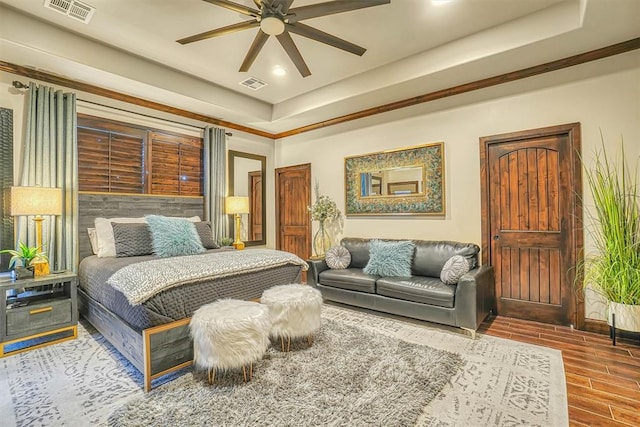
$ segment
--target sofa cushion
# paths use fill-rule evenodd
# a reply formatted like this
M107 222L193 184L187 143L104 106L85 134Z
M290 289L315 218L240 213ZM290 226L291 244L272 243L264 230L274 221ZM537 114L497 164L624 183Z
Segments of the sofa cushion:
M341 245L347 248L351 255L351 260L350 267L355 268L364 268L367 264L369 260L370 239L354 238L345 238L341 240Z
M351 260L351 256L349 252L345 247L341 246L333 246L326 252L325 257L325 261L328 267L332 269L344 269L349 267Z
M319 283L323 285L339 288L369 293L375 293L375 285L377 276L368 275L358 268L348 268L346 269L334 269L322 271L319 275Z
M411 276L411 269L415 244L411 241L392 241L372 240L370 244L370 253L369 262L362 271L368 274L383 276L406 277Z
M416 245L412 273L415 276L421 276L440 277L443 266L453 255L461 255L468 259L470 269L477 267L477 259L480 248L476 245L472 244L444 241L415 241Z
M376 283L377 294L394 298L432 305L450 308L454 308L454 301L456 285L446 285L437 278L429 277L411 276L410 278L386 277L378 279Z

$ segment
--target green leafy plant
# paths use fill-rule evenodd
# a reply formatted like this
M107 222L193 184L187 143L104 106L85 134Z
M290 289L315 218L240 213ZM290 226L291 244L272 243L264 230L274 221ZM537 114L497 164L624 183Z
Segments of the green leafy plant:
M229 246L233 243L233 239L229 237L222 237L219 242L221 246Z
M588 286L605 297L609 301L631 305L640 305L640 190L638 182L638 164L632 172L625 160L623 145L619 159L609 159L603 144L602 150L596 152L594 163L591 169L585 169L586 178L594 203L594 210L589 215L596 252L588 255L579 266L584 279L584 287Z
M7 253L13 255L9 262L9 269L14 269L16 265L17 261L20 261L23 267L29 267L34 259L43 259L48 260L47 255L43 252L42 252L40 247L30 247L22 242L19 242L19 250L13 250L9 249L0 251L0 254Z
M327 221L332 221L335 219L340 219L342 215L341 211L337 207L336 202L329 197L324 195L320 195L319 184L317 181L315 185L316 201L312 206L307 206L307 210L311 213L312 220L322 222Z

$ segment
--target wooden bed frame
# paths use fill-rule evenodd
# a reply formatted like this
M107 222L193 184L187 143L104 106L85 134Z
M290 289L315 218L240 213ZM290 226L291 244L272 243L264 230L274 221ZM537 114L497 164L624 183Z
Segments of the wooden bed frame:
M126 358L144 375L144 391L149 392L152 387L152 381L170 373L192 365L193 357L193 347L189 332L190 317L169 323L141 330L134 329L100 303L89 297L82 289L78 289L78 305L80 313Z
M80 314L86 319L127 359L144 375L144 392L151 391L153 381L168 374L193 365L193 348L189 328L190 318L183 319L141 330L133 327L100 303L88 296L82 289L78 287L78 306ZM94 226L94 218L99 217L141 217L147 214L190 217L203 214L203 197L197 197L109 194L80 192L79 197L79 237L78 246L81 259L92 254L90 243L86 229Z

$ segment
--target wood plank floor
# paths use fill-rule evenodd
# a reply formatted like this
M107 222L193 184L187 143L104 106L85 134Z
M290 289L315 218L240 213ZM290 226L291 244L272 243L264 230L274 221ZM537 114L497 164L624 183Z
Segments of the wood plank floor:
M573 330L571 328L499 316L492 316L481 325L479 332L494 336L554 348L562 351L567 387L569 419L571 426L640 426L640 347L637 341L618 339L615 348L608 336L588 332Z

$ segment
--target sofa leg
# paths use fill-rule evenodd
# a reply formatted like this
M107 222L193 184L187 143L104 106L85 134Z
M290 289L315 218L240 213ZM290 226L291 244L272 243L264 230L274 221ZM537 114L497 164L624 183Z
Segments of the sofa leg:
M468 328L460 328L462 329L468 332L469 332L470 335L472 340L475 340L476 338L476 330Z

